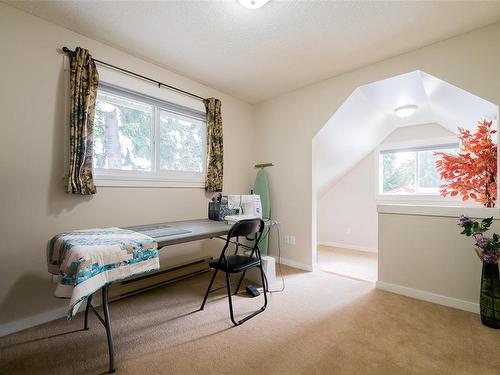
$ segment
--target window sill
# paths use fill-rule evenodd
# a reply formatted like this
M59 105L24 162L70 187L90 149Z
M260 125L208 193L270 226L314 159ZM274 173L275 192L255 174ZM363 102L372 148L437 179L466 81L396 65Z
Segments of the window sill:
M390 214L411 215L424 216L447 217L459 218L461 214L474 218L485 218L492 217L495 219L500 219L500 208L470 207L449 206L427 205L392 204L377 204L377 212L380 214Z
M141 187L150 188L187 188L204 189L205 185L203 181L175 180L166 180L150 178L127 178L112 176L95 176L95 182L97 187L128 187L143 188Z
M376 194L376 199L377 203L382 204L403 204L424 205L447 206L449 205L460 206L462 202L462 200L456 197L452 198L448 197L444 198L438 194L382 194L378 193L380 194Z

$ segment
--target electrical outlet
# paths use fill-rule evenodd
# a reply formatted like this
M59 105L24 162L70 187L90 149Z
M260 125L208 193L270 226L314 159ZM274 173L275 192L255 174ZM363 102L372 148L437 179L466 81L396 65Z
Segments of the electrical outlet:
M284 235L281 237L281 241L285 244L291 245L295 245L296 241L295 236L291 235Z

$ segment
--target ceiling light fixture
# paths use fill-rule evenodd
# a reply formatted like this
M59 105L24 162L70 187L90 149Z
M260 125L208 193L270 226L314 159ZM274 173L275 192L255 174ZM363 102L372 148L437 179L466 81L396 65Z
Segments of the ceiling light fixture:
M257 9L263 6L271 0L238 0L239 3L244 7L250 9Z
M398 117L402 118L406 118L409 117L414 114L418 107L417 105L403 105L405 106L401 106L394 109L394 111Z

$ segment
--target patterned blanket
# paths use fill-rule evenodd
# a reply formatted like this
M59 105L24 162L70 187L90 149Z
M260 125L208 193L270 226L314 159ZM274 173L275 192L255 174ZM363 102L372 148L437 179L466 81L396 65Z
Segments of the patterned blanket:
M105 228L66 232L58 234L49 241L47 247L47 259L49 272L58 276L58 282L55 293L55 297L70 298L70 303L67 318L71 319L77 311L80 305L86 298L106 284L145 272L159 269L159 259L156 241L150 237L134 231L117 228Z

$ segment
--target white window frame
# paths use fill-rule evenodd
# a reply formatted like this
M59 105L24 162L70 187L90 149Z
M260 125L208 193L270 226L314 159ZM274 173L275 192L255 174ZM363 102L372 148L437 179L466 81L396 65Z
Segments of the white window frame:
M170 102L152 97L108 83L100 83L98 89L112 94L123 96L146 103L153 105L154 110L153 115L154 120L151 137L151 146L153 151L151 157L151 171L141 171L125 170L102 168L94 168L94 179L97 186L122 187L168 187L201 188L205 186L207 148L206 139L207 135L206 114L203 112ZM160 110L184 117L191 117L203 123L202 133L202 153L203 157L202 164L202 172L169 171L160 169L160 143L157 139L160 132Z
M401 151L435 146L436 147L448 145L454 145L458 144L459 149L461 146L458 137L448 137L430 138L425 139L382 144L375 149L375 185L375 196L377 204L390 203L417 204L427 205L439 203L439 205L462 206L471 206L475 204L470 201L463 202L459 197L442 197L438 192L434 193L397 194L381 193L381 186L383 180L380 154L384 151Z

